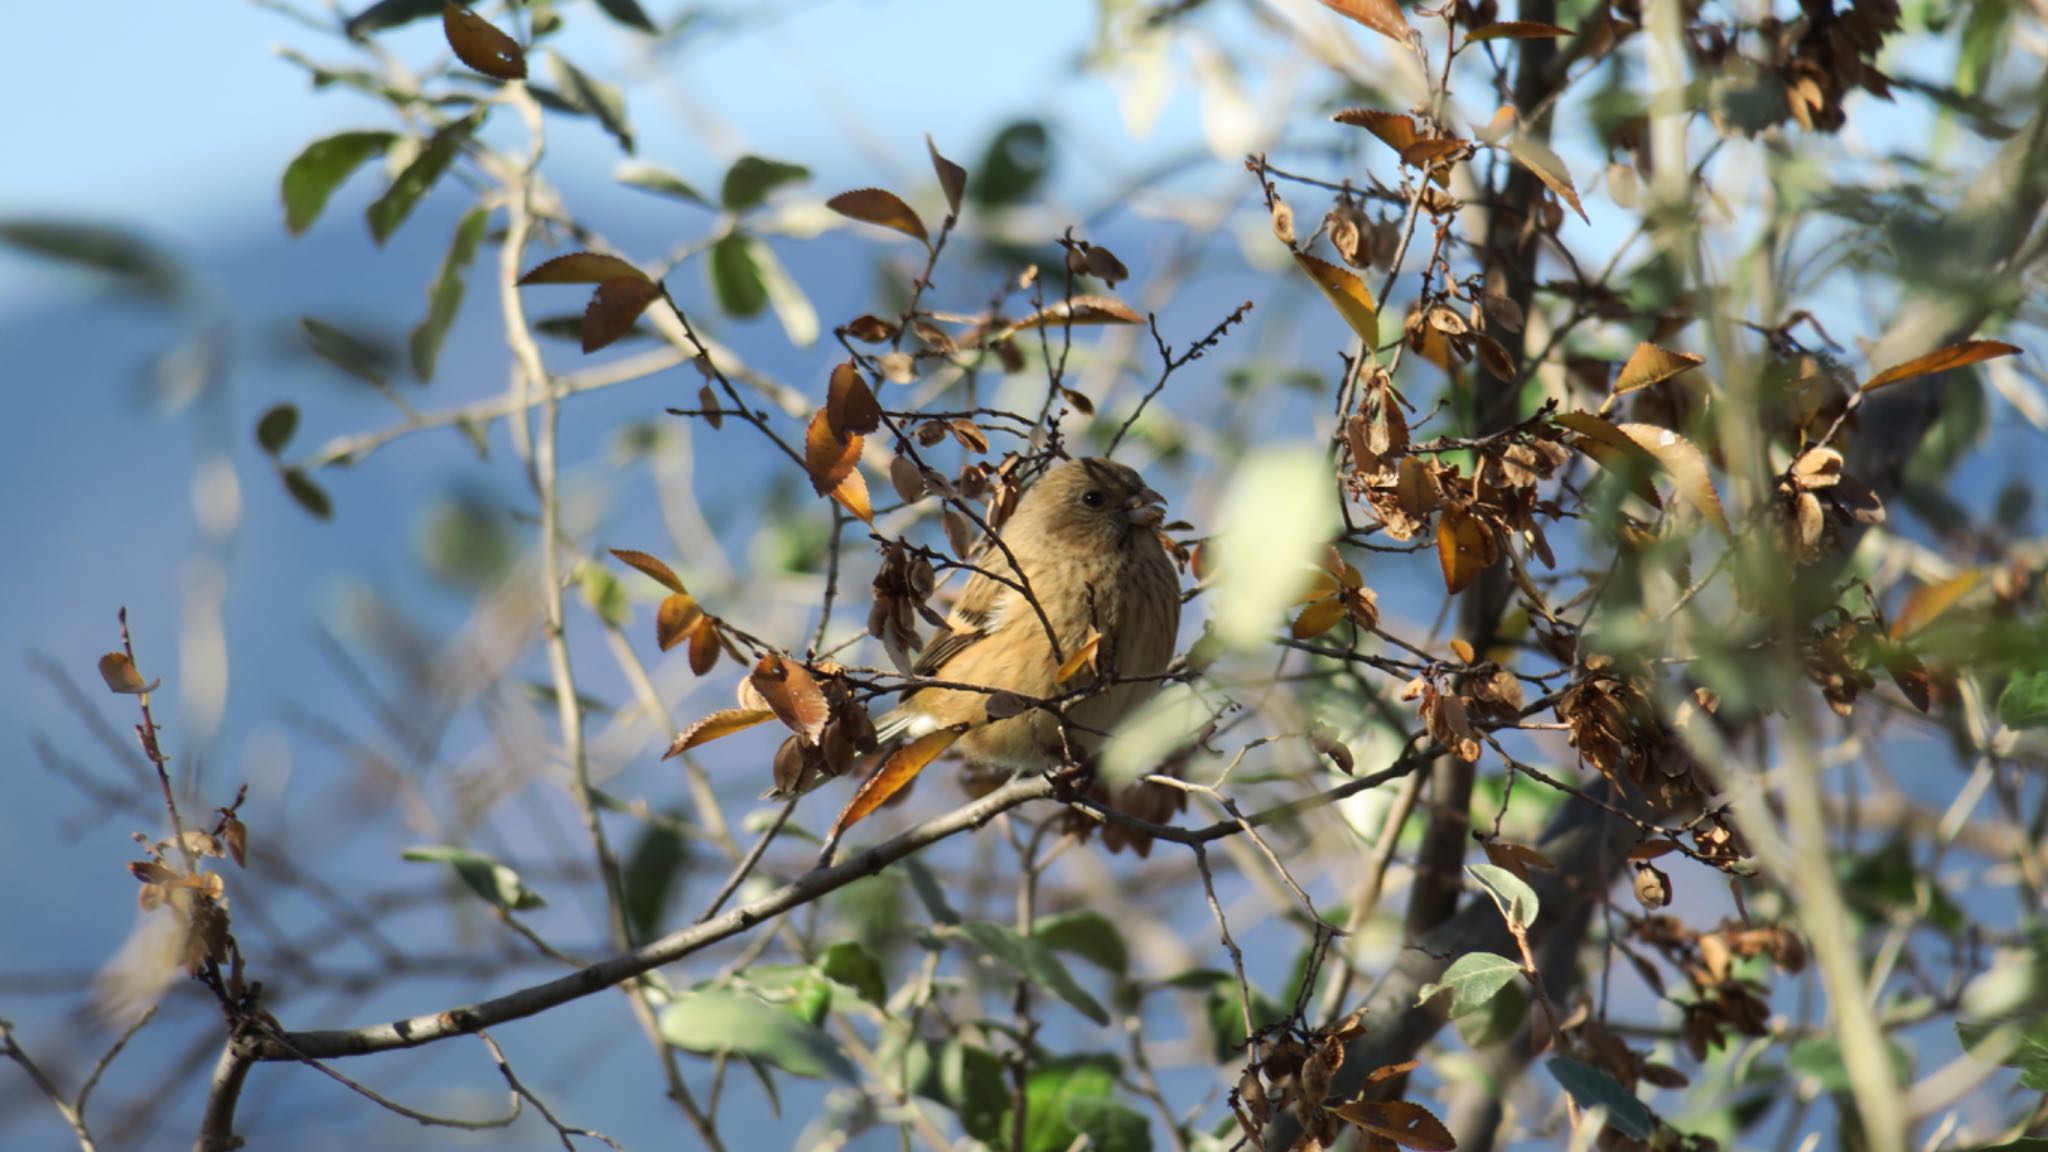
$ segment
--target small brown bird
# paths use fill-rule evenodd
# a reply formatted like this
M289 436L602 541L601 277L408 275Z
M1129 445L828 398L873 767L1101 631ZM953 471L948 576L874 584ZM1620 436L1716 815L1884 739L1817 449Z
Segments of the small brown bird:
M1013 568L1001 548L985 545L975 563L985 571L973 575L942 629L920 653L914 674L1043 699L1097 682L1086 670L1063 684L1057 680L1060 663L1045 627L1049 621L1061 657L1072 657L1099 631L1096 665L1118 680L1162 674L1173 656L1180 614L1179 575L1158 534L1165 502L1133 468L1105 459L1088 457L1057 465L1026 491L998 535L1017 565ZM953 724L972 725L954 746L972 763L1017 772L1042 770L1057 759L1063 746L1058 719L1043 709L989 721L989 692L929 686L913 690L875 725L882 742L914 738ZM1118 683L1067 708L1067 739L1078 752L1092 752L1121 718L1157 688L1157 682ZM1013 584L1028 586L1041 615Z

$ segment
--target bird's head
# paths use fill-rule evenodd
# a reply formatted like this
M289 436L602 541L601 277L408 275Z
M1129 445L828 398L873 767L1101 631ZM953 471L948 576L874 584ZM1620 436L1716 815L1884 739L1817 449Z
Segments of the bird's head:
M1045 474L1024 496L1015 516L1060 546L1075 548L1123 547L1134 541L1151 539L1165 516L1164 498L1146 485L1141 475L1129 466L1101 458L1084 458L1064 462Z

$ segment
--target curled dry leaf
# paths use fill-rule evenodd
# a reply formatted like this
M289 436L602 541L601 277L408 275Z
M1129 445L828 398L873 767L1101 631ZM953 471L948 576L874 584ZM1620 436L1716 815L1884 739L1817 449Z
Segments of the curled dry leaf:
M694 598L685 593L677 592L663 598L657 609L657 640L660 650L667 651L691 638L706 620L705 614Z
M1001 335L1006 337L1017 332L1046 326L1128 324L1141 324L1144 318L1122 302L1110 297L1094 295L1077 295L1070 300L1053 304L1009 326Z
M616 558L660 583L674 592L681 593L686 592L685 585L669 566L660 560L645 553L631 550L613 549L609 552Z
M1404 45L1409 44L1415 33L1406 20L1396 0L1321 0L1326 6L1368 28Z
M888 755L874 773L864 780L834 823L831 835L833 840L899 793L927 766L947 750L968 729L966 724L958 724L931 732L897 748Z
M891 484L899 498L907 505L923 498L927 490L921 469L907 454L900 454L892 459L889 470Z
M247 828L239 818L229 814L224 819L222 825L222 835L228 856L240 867L246 867L247 847Z
M928 150L934 171L946 199L951 214L958 216L966 189L968 174L964 168L948 159L938 152L931 136L927 134Z
M616 341L628 333L648 306L662 296L661 284L636 274L608 279L599 284L586 308L581 330L581 347L586 354L596 351Z
M1306 254L1296 253L1295 258L1298 264L1330 301L1350 329L1371 349L1378 345L1378 321L1376 304L1370 291L1358 276L1346 269Z
M1622 368L1613 386L1614 395L1619 395L1656 384L1680 375L1704 363L1704 357L1695 354L1673 351L1648 342L1639 344Z
M759 725L775 718L775 713L767 709L734 708L717 711L695 722L676 736L662 758L670 758L713 741Z
M1571 30L1554 24L1532 21L1509 21L1485 25L1472 31L1466 38L1467 44L1500 39L1536 39L1566 37L1572 35Z
M835 195L826 201L827 207L848 218L890 229L918 240L929 247L930 237L922 220L910 206L894 193L878 188L862 188Z
M1296 246L1296 237L1293 211L1286 201L1276 194L1273 198L1270 208L1272 227L1277 238L1291 250Z
M546 261L527 272L518 282L521 286L547 284L596 284L621 277L636 277L646 281L646 275L629 262L616 256L584 251L566 254Z
M821 496L831 493L854 472L863 444L862 436L845 434L835 429L828 409L820 409L811 420L805 435L805 457L806 469L815 492Z
M98 668L103 680L111 691L120 694L145 694L154 690L161 681L144 682L134 665L132 659L123 652L108 652L99 659Z
M826 409L831 426L842 435L872 433L881 426L881 408L854 362L848 361L835 366L830 376Z
M524 79L528 74L523 50L517 41L469 9L450 1L443 4L443 25L445 38L459 60L477 72L502 80Z
M750 676L749 681L778 719L794 732L815 744L830 716L829 704L807 668L772 652L762 658Z
M1972 340L1959 343L1887 368L1863 383L1859 391L1866 392L1915 377L1941 372L1991 359L2017 354L2022 350L2013 344L1992 340Z

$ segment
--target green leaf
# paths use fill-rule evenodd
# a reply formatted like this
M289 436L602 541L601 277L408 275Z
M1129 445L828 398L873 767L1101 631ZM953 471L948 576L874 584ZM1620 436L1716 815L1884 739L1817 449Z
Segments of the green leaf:
M2027 730L2048 726L2048 668L2017 670L2008 681L1998 700L1997 709L1999 721L2007 727L2017 730Z
M614 178L623 184L657 194L682 200L706 207L711 206L707 198L690 184L667 170L655 165L641 162L625 162L614 171Z
M395 133L380 131L355 131L334 135L308 144L288 165L282 177L280 191L285 210L286 226L291 235L301 235L318 219L334 190L365 162L374 157L383 155L398 138Z
M1536 894L1528 884L1508 870L1492 864L1477 864L1467 866L1466 870L1493 899L1510 927L1525 930L1534 923L1539 911L1539 902Z
M1610 1074L1595 1067L1567 1057L1553 1057L1547 1064L1550 1073L1580 1106L1586 1108L1602 1107L1607 1110L1609 1124L1625 1135L1640 1141L1649 1141L1656 1131L1657 1121L1649 1109Z
M768 291L755 255L757 241L741 233L731 233L719 240L710 250L708 267L713 290L721 309L729 315L740 318L750 318L758 315L768 303Z
M479 897L502 909L521 911L545 906L545 901L537 894L526 888L515 871L485 855L452 846L423 846L402 850L401 859L416 862L440 862L450 864L459 879Z
M1850 1093L1852 1088L1839 1040L1834 1037L1816 1037L1799 1041L1791 1047L1786 1056L1787 1066L1794 1071L1817 1079L1825 1091L1836 1094ZM1887 1051L1892 1067L1894 1083L1906 1083L1911 1077L1911 1059L1905 1049L1897 1043L1887 1042Z
M905 860L901 865L912 889L935 924L951 926L961 924L961 915L949 903L942 887L935 876L924 862L914 856Z
M688 856L684 840L675 823L669 819L647 824L628 855L621 872L622 904L627 924L636 942L649 940L660 934L672 898L683 875Z
M505 509L476 490L463 490L432 501L423 520L418 543L422 561L435 576L459 588L481 593L504 578L518 555L518 546L507 531ZM554 696L551 686L543 698L552 707Z
M885 975L880 961L860 944L850 941L841 941L828 945L815 965L819 973L852 989L863 999L879 1007L887 998Z
M1008 927L986 922L970 922L960 925L958 932L970 940L984 953L1002 962L1023 978L1048 990L1098 1024L1107 1025L1111 1019L1103 1006L1080 985L1045 944L1033 938L1024 937Z
M305 511L322 521L331 520L333 512L331 500L323 488L309 478L303 470L298 468L287 468L281 474L288 493Z
M1506 986L1522 974L1522 967L1519 963L1489 952L1473 952L1459 957L1444 973L1441 981L1428 984L1418 991L1417 1004L1425 1003L1443 991L1452 992L1450 1015L1455 1018L1479 1011Z
M551 48L546 52L550 73L564 100L575 110L594 117L628 155L634 152L634 139L628 120L623 96L618 89L594 79L576 67Z
M755 1058L799 1076L834 1078L850 1084L858 1081L856 1070L835 1041L819 1029L753 995L733 989L703 989L682 994L661 1014L660 1027L663 1038L678 1049L705 1054L728 1052Z
M463 273L472 262L484 236L489 216L489 209L478 207L468 212L457 225L450 247L429 290L427 315L412 332L409 345L412 369L421 381L430 381L435 373L439 353L447 333L459 312L465 293Z
M936 1065L936 1098L954 1111L968 1135L987 1144L996 1145L1008 1131L1004 1122L1012 1100L1006 1068L1001 1059L985 1048L952 1039L940 1050Z
M720 199L728 211L739 213L757 206L776 190L788 184L809 180L811 173L805 166L749 155L737 159L724 176Z
M611 19L620 24L650 34L657 33L657 28L635 0L597 0L598 5Z
M1113 1095L1118 1069L1114 1059L1104 1055L1082 1055L1048 1061L1033 1070L1026 1082L1026 1121L1023 1148L1026 1152L1062 1152L1077 1145L1101 1152L1150 1152L1150 1127L1144 1116L1116 1101ZM1009 1132L1012 1122L1007 1114L1000 1123L999 1134Z
M336 326L312 317L302 317L300 321L301 333L311 351L341 371L375 387L385 387L386 356L370 343Z
M1034 925L1033 936L1048 948L1082 957L1120 976L1128 974L1130 959L1128 949L1120 930L1108 917L1091 910L1080 910L1041 918Z
M1249 1037L1245 1025L1245 1016L1234 975L1219 972L1212 975L1204 1001L1204 1014L1210 1026L1215 1058L1218 1063L1228 1063L1243 1057ZM1250 999L1252 1025L1255 1030L1261 1030L1285 1018L1289 1010L1254 987Z
M630 601L624 586L610 571L600 564L587 563L579 566L576 575L586 604L605 621L614 627L622 628L630 622Z
M405 221L420 201L449 168L464 144L482 122L484 113L478 112L442 127L382 195L369 206L366 215L374 239L381 246Z
M0 222L0 243L27 253L114 277L121 285L151 297L170 298L182 288L183 276L174 259L140 235L122 227L55 220L13 219Z
M442 10L441 0L381 0L345 22L345 31L350 38L360 39L372 33L440 14Z
M295 405L283 402L268 409L258 421L255 433L258 444L269 456L276 457L286 448L294 435L299 421L299 412Z
M969 197L979 205L994 207L1011 205L1031 197L1045 181L1051 166L1050 136L1044 124L1035 118L1013 122L1003 127L992 140L975 170L968 189Z

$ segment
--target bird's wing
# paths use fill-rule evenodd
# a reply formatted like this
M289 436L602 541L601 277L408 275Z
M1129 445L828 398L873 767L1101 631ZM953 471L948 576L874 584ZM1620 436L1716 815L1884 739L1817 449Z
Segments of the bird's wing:
M960 653L986 637L1000 624L1004 600L1015 591L985 574L977 573L970 579L961 597L947 617L946 625L921 652L913 668L913 674L921 676L937 676L945 665Z

